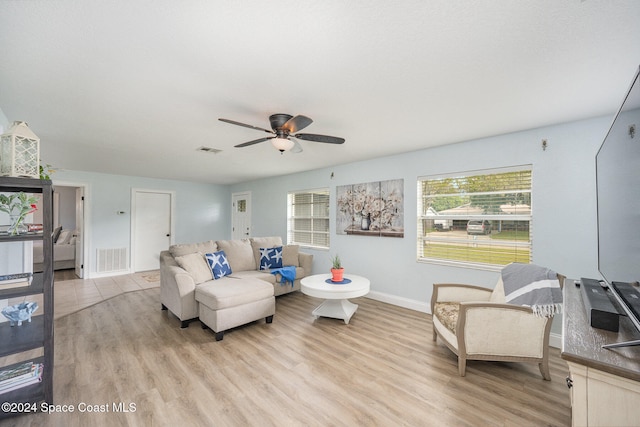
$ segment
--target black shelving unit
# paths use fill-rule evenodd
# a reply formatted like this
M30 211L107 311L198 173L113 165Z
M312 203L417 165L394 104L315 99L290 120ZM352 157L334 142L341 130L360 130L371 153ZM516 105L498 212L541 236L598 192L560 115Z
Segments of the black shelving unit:
M0 245L11 242L42 241L44 259L42 271L34 272L30 286L3 290L0 283L0 299L6 299L43 294L43 310L35 313L30 322L23 322L21 326L10 326L10 322L0 323L0 361L6 360L7 356L43 348L42 356L24 359L16 363L8 364L0 363L0 371L12 368L26 362L43 363L42 382L20 388L0 395L0 402L33 403L46 402L53 405L53 393L54 341L53 318L54 309L53 298L53 244L52 235L53 231L52 186L51 181L27 178L0 177L0 192L5 193L25 192L31 194L42 194L43 232L22 234L15 236L0 233ZM0 411L0 419L19 414ZM24 273L19 271L6 274Z

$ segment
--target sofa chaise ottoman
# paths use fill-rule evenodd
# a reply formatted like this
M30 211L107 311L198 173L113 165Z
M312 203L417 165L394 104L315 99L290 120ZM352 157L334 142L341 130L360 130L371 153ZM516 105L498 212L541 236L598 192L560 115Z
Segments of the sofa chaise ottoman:
M229 277L224 277L217 280L210 281L196 287L195 298L199 305L199 318L202 324L214 331L216 342L223 338L224 331L265 317L266 323L271 323L275 312L275 297L273 293L273 286L267 282L256 278L245 278L241 279Z

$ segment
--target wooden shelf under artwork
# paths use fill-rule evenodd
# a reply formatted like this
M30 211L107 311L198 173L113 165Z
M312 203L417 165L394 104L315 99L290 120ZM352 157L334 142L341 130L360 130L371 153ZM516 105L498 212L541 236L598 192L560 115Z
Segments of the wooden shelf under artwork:
M349 235L362 235L371 236L394 237L404 237L404 230L399 228L392 228L380 230L362 230L359 226L354 225L349 227L345 229L345 233Z

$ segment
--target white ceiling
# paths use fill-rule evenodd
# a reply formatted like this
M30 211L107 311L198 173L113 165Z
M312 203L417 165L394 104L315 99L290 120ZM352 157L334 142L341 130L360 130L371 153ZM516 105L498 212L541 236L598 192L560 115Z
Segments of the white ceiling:
M58 168L225 184L318 168L589 117L614 114L640 63L640 1L580 0L410 0L308 1L120 0L100 1L68 0L0 1L0 108L8 120L25 120L41 139L42 161ZM301 141L304 152L280 154L267 142L246 148L232 148L236 144L264 136L261 132L220 122L219 116L269 129L268 116L273 113L304 114L315 120L304 132L345 137L344 146ZM223 150L217 155L195 151L201 145Z

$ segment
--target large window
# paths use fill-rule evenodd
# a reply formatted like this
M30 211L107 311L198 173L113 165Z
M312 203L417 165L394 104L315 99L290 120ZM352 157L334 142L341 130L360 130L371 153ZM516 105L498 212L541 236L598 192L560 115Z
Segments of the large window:
M514 262L529 263L531 259L531 233L532 227L531 204L531 166L516 167L436 176L421 177L418 181L418 221L417 252L419 260L458 265L492 268Z
M287 240L289 244L298 244L306 246L322 248L329 248L329 189L319 189L317 190L312 190L293 192L288 193L288 210L287 233Z

